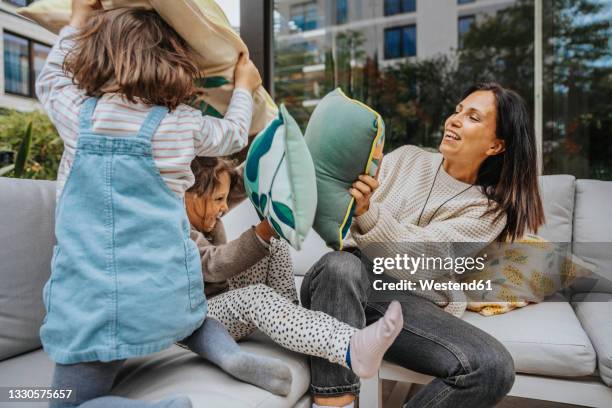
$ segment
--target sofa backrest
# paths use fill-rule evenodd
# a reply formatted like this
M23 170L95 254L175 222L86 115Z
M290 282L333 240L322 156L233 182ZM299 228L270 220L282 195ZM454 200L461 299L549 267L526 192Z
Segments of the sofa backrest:
M612 182L595 180L577 180L576 185L573 238L573 253L583 260L596 266L597 282L586 280L580 280L572 287L576 291L591 291L612 293Z
M552 242L563 243L568 243L572 242L575 189L575 177L567 175L547 175L539 177L540 190L546 218L546 223L538 231L538 235Z
M0 177L0 360L40 347L39 329L45 314L42 299L42 289L50 274L50 263L54 238L55 182L13 179ZM598 266L598 273L606 279L597 282L596 291L612 293L612 213L610 204L612 200L612 183L593 180L575 180L573 176L553 175L539 178L547 221L538 234L553 242L571 242L573 237L574 252L582 259ZM305 241L303 251L291 251L297 275L302 275L324 254L330 250L312 229ZM244 201L223 218L229 240L238 237L243 231L260 221L250 202ZM582 281L574 288L579 291L592 289L593 281Z
M54 239L55 182L0 178L0 361L5 359L40 347L39 330L45 313L42 298L42 289L50 274L50 263Z

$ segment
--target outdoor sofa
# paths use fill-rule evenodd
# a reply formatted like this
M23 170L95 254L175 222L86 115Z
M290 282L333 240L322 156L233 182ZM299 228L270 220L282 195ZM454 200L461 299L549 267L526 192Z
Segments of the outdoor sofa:
M574 298L589 288L591 302L572 302L559 293L552 300L493 317L486 317L470 312L465 313L464 319L492 334L506 346L514 358L517 375L511 395L597 407L612 407L612 274L612 251L601 251L601 245L577 246L576 256L599 267L598 273L605 277L592 289L592 280L570 293ZM38 333L44 314L41 289L49 276L54 234L55 182L0 178L0 387L49 387L54 365L42 350ZM128 361L117 378L113 393L134 398L157 399L174 394L188 394L196 408L289 407L309 408L311 403L308 391L310 377L307 358L274 345L260 332L240 344L249 350L282 359L291 367L293 382L290 394L283 398L234 379L192 353L177 346L156 354ZM606 243L612 248L612 182L577 180L572 176L557 175L541 177L547 224L539 234L554 242L581 242ZM409 383L426 383L430 377L385 363L376 378L362 382L360 407L377 408L382 406L382 379L400 381L389 397L396 402L407 392ZM293 253L297 287L310 266L329 250L315 233L311 231L302 251ZM258 222L257 215L249 202L244 202L223 218L230 239L236 237L248 227ZM45 403L0 402L0 407L44 407Z

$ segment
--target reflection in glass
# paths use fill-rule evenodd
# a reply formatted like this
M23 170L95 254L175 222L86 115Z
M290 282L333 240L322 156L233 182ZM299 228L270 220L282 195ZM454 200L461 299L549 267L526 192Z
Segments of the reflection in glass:
M385 29L385 59L400 58L402 49L401 46L401 28L394 28L390 29Z
M317 2L310 2L308 3L303 3L292 5L290 10L291 10L290 20L291 20L295 27L301 31L305 31L312 30L317 28Z
M494 80L518 91L525 99L533 112L533 68L534 0L481 0L469 6L471 22L458 23L464 6L443 4L425 7L417 13L404 11L416 9L416 2L380 0L348 1L347 19L344 25L336 25L336 3L324 0L308 3L297 0L276 0L273 40L274 67L273 92L276 102L284 103L303 129L319 100L336 87L341 87L347 95L367 103L383 116L387 133L386 152L406 143L434 147L440 143L444 121L453 110L464 88L475 81ZM308 32L299 28L307 25L295 15L305 16L305 3L316 12L317 30Z
M347 22L348 16L348 0L336 0L336 24L343 24Z
M416 11L416 0L385 0L384 11L385 16L395 15L396 14L412 12Z
M458 47L461 49L463 46L463 39L464 35L470 31L471 27L475 20L475 16L471 15L469 16L463 16L459 18L458 23Z
M571 174L579 178L593 178L612 181L612 145L609 140L612 122L612 0L544 0L543 7L544 59L543 92L544 98L543 161L545 174Z
M31 94L30 89L29 70L30 72L29 55L29 44L27 39L11 34L4 32L4 66L5 92L28 96Z
M402 27L402 57L408 57L416 55L416 27L414 25Z

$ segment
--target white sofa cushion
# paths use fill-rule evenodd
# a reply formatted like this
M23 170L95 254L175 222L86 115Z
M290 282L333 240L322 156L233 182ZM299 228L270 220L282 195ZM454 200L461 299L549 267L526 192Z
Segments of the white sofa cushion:
M139 399L154 400L173 395L181 394L189 396L195 408L256 408L285 408L305 405L304 397L308 390L310 378L307 358L271 344L270 340L261 333L256 333L240 345L246 350L280 359L290 366L293 378L290 394L286 397L280 397L254 386L234 379L193 353L177 346L149 356L128 360L118 375L113 394ZM53 363L42 350L38 350L0 362L0 387L13 386L49 386L52 378ZM28 405L28 407L47 407L46 403ZM23 408L23 403L5 406ZM5 407L3 402L0 406Z
M517 372L551 376L579 377L593 374L595 369L595 351L569 303L565 301L560 295L556 296L542 303L530 305L513 311L509 313L488 317L472 312L466 312L464 320L492 335L506 346L513 357Z
M566 175L548 175L539 177L539 182L546 219L546 224L539 229L537 234L552 242L572 242L572 227L574 208L575 182L574 176Z
M580 279L571 287L577 292L597 292L612 293L612 226L610 221L612 196L612 182L595 180L576 180L576 201L574 215L574 234L573 251L575 255L597 267L596 280L588 279Z
M608 293L592 293L588 294L580 294L574 295L572 304L575 310L577 316L589 337L597 354L598 370L601 377L605 384L612 387L612 294Z
M45 314L42 298L42 288L50 274L50 263L54 238L55 183L46 181L38 181L4 178L0 178L0 360L40 347L39 329Z

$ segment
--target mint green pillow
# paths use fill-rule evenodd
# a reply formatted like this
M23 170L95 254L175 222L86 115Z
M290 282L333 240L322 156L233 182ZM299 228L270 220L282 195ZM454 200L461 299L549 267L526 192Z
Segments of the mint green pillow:
M383 118L375 111L363 103L349 98L338 88L327 95L320 101L310 118L305 135L305 139L315 165L317 186L318 203L313 228L329 246L335 249L341 249L343 241L350 228L354 210L354 200L348 191L360 174L368 173L373 176L377 174L382 156L385 135Z
M266 218L278 235L287 241L295 248L299 250L305 237L312 226L316 210L317 192L315 170L311 156L299 127L283 105L281 105L278 116L261 131L253 141L248 152L244 169L244 181L246 192L261 218Z

